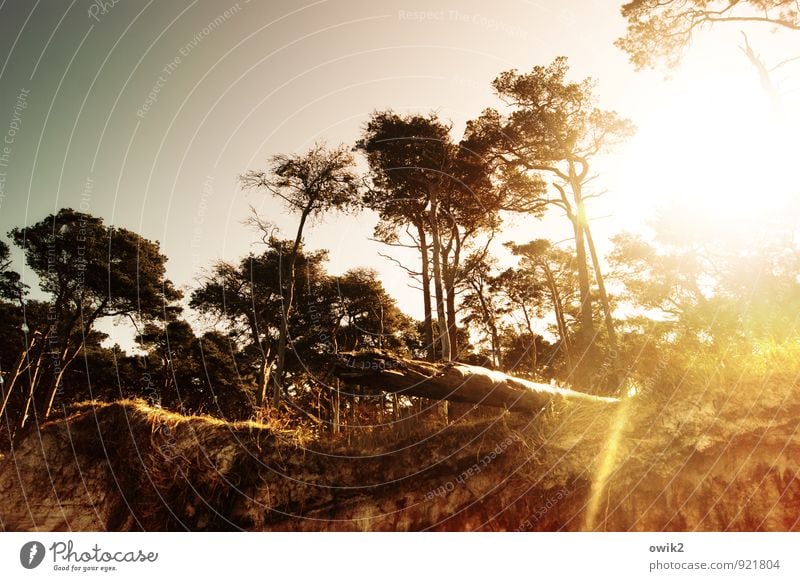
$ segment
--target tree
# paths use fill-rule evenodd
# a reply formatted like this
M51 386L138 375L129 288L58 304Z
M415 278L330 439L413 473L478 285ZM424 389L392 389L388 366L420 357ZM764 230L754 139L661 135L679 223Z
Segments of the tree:
M587 350L595 339L589 264L591 260L602 306L608 338L612 351L616 342L616 333L600 264L588 222L586 202L599 194L586 192L587 183L594 177L590 174L591 160L633 134L633 124L612 111L596 108L592 79L586 79L579 83L566 80L568 66L566 57L560 57L547 67L537 66L528 74L512 70L504 72L492 82L495 92L512 110L505 118L492 108L485 111L480 118L469 123L467 131L470 141L481 143L501 161L500 166L553 177L551 184L558 194L542 202L562 210L571 223L574 233L581 298L581 347Z
M356 207L359 193L357 176L353 171L354 161L351 154L342 146L329 151L320 143L302 155L276 155L271 158L269 171L250 171L241 176L240 180L245 188L263 189L282 200L290 212L299 213L300 218L294 243L289 256L289 271L287 279L282 285L282 313L277 355L276 371L273 375L273 405L277 408L280 402L285 365L289 315L292 307L295 289L295 267L306 223L309 218L319 217L332 210L348 210Z
M800 10L795 0L633 0L623 5L621 11L627 22L627 34L615 42L616 46L628 53L631 61L639 69L655 66L659 62L664 62L670 67L676 66L685 50L698 30L723 23L759 25L796 31L800 29Z
M266 250L260 255L248 255L236 264L217 262L198 288L192 292L190 305L202 314L210 316L215 323L222 323L227 332L240 347L245 358L244 370L254 366L257 389L257 405L262 406L266 401L271 369L275 365L281 333L285 329L295 341L309 334L306 321L314 314L294 311L283 311L286 281L291 277L306 283L295 286L292 301L306 306L305 311L311 311L312 295L322 296L322 288L327 284L323 264L328 254L324 251L305 253L301 244L296 247L293 241L273 238L266 239ZM284 328L284 315L287 319Z
M8 436L12 437L17 429L21 427L30 410L34 392L43 371L46 351L46 341L50 331L50 323L48 319L49 305L43 301L29 300L23 301L20 305L0 300L0 328L4 329L0 337L0 368L3 395L0 405L0 415L5 421L5 426Z
M24 294L25 289L21 282L20 275L11 268L12 262L10 248L4 241L0 240L0 300L8 300L20 303Z
M660 214L655 222L652 240L628 234L614 237L615 247L609 258L615 270L615 277L623 283L626 291L625 299L647 318L641 322L639 332L690 352L699 348L720 353L750 355L758 345L777 345L796 340L800 324L797 314L800 310L800 259L797 254L791 220L782 225L776 220L769 235L756 238L741 237L739 229L703 224L703 229L687 218L686 207L677 206Z
M181 386L185 387L199 370L199 366L195 369L191 356L191 350L196 337L192 327L183 319L176 319L163 324L147 323L137 339L140 348L147 352L148 374L152 383L153 392L151 398L161 406L182 409Z
M490 337L491 363L494 368L500 368L502 360L501 343L498 332L499 312L501 308L497 300L496 294L492 292L491 287L493 279L491 273L495 266L496 261L484 255L474 253L467 258L464 269L468 273L463 282L466 288L462 307L467 314L462 320L467 326L477 327Z
M10 248L4 241L0 240L0 327L3 331L0 341L0 418L3 418L15 384L18 378L24 371L25 360L23 355L26 350L22 331L24 320L23 305L22 300L25 290L20 281L20 275L10 268L12 264Z
M535 334L509 326L505 326L502 333L503 353L502 368L504 372L510 373L530 379L541 378L556 378L556 365L558 361L557 354L553 348L541 335Z
M413 326L413 321L398 308L396 302L386 291L377 275L373 269L357 268L348 271L340 277L330 277L330 303L337 306L338 315L331 329L331 334L337 351L353 351L365 349L386 349L402 353L409 352L409 343L413 343L416 332Z
M292 310L289 314L285 373L287 390L295 403L294 410L302 407L307 413L317 407L315 423L319 424L327 413L338 415L338 397L333 398L331 387L324 380L329 370L331 355L340 351L363 349L386 349L405 354L412 350L418 340L412 320L400 311L373 271L366 269L354 269L337 277L329 275L324 268L327 251L305 252L300 246L295 265L296 285ZM256 385L256 399L263 393L269 378L269 370L275 363L282 316L282 282L287 279L293 240L268 239L268 249L260 255L249 255L236 264L218 263L192 294L190 304L227 337L229 351L235 353L238 384L244 389L249 382ZM235 393L234 386L228 386L227 393Z
M216 331L208 331L194 341L191 346L191 354L194 370L198 377L193 377L191 385L188 389L183 389L184 401L188 400L188 404L197 406L198 411L204 407L213 414L232 421L246 419L251 415L255 403L238 369L236 358L238 354L235 350L235 344L230 338ZM200 397L200 405L191 401L191 394Z
M555 319L556 332L559 339L555 353L561 356L567 365L567 376L572 374L574 366L572 354L572 328L580 313L580 301L578 295L578 287L575 254L558 248L548 240L538 239L521 245L511 243L506 245L515 255L520 257L519 269L530 274L543 295L543 299L547 301Z
M35 399L35 410L39 418L48 417L65 373L81 352L96 322L105 317L124 317L136 323L155 319L180 310L174 303L181 295L165 276L166 257L160 253L158 243L147 240L126 229L106 226L102 219L70 209L63 209L31 226L13 229L10 234L14 243L23 250L27 264L38 277L40 289L50 297L47 315L47 326L38 342L37 364L30 387L31 398ZM37 388L46 375L50 375L43 392Z
M366 205L378 212L381 220L376 228L376 238L390 245L402 245L399 234L404 230L412 240L411 247L419 251L421 258L421 272L404 267L413 276L421 276L425 318L424 334L429 347L429 359L434 359L431 293L431 284L435 296L437 325L444 360L458 356L457 296L461 279L467 274L462 265L469 251L485 235L491 236L500 224L499 212L510 204L524 184L522 180L516 182L514 192L495 183L487 160L465 142L455 143L451 135L451 126L443 122L434 114L401 116L391 111L374 113L356 147L364 153L370 166L372 186L365 197Z
M425 340L429 347L429 360L434 357L431 296L431 282L436 300L436 311L443 358L450 359L450 344L444 307L441 267L441 242L439 238L438 187L447 170L450 145L449 128L434 115L426 116L417 115L401 116L391 111L374 113L355 147L365 154L370 169L373 186L365 194L365 205L379 213L381 221L376 229L376 237L389 244L397 241L397 230L409 223L416 231L415 245L421 254L421 274L424 305ZM429 249L428 232L432 239Z
M491 289L505 299L501 312L510 315L521 313L522 317L522 325L518 325L517 334L521 333L531 339L531 346L536 335L534 328L533 321L542 316L542 288L536 279L533 271L521 269L509 268L500 273L491 281ZM527 352L529 367L532 374L536 372L538 362L536 349L532 348Z
M61 402L66 404L85 401L112 401L129 397L147 397L149 393L137 390L137 382L144 378L144 373L130 364L134 358L124 353L118 344L109 348L102 345L110 338L107 334L93 330L84 340L84 345L80 359L64 373L63 384L69 388L64 390Z

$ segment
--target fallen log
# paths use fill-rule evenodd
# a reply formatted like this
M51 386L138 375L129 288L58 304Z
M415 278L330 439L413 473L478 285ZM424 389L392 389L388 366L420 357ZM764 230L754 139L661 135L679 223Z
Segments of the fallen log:
M481 367L454 362L438 363L400 358L384 352L368 351L369 352L340 353L335 357L333 374L347 383L358 385L374 393L384 392L440 400L503 408L513 411L537 413L549 403L559 399L572 401L613 403L618 402L616 398L596 396L553 385L533 382Z

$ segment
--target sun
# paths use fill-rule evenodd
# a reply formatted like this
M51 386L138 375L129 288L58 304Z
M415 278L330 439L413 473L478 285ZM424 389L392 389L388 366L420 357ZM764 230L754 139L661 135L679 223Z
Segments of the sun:
M639 132L626 150L624 189L637 205L658 208L677 203L721 220L758 224L766 215L797 208L800 186L795 176L800 138L796 100L789 95L776 108L752 70L727 72L688 82L673 84L665 81L665 90L648 116L639 120Z

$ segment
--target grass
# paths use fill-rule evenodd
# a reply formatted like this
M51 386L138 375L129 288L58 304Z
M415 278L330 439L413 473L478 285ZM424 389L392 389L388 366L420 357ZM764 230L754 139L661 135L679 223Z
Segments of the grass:
M268 507L303 515L309 506L333 511L408 495L441 482L451 481L501 442L513 439L514 445L489 467L504 499L528 499L500 518L501 528L512 527L539 498L551 498L553 490L569 490L567 500L535 526L545 528L637 530L790 530L799 526L800 512L800 346L796 344L763 346L750 357L722 358L700 352L691 361L665 353L667 364L651 387L617 405L558 401L535 416L452 405L452 421L446 425L434 412L375 427L351 428L332 438L306 427L294 416L268 411L249 421L229 422L205 415L186 416L135 400L111 403L87 402L70 406L67 417L47 423L42 430L58 441L70 443L71 451L88 464L105 462L118 477L120 490L134 491L133 508L147 530L256 528L289 525ZM331 484L346 486L343 492L329 489ZM456 494L437 502L456 502ZM122 507L116 522L126 522ZM365 496L360 486L373 491ZM459 514L460 507L446 509Z

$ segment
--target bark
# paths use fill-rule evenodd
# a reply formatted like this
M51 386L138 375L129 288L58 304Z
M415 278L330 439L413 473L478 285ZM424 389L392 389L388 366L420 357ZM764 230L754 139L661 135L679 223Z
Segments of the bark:
M583 348L588 348L592 342L595 334L592 313L592 304L584 237L584 231L580 224L579 218L572 223L574 229L579 282L581 323L580 334L582 339L581 343Z
M38 386L40 372L42 368L42 361L45 351L46 343L43 343L40 347L36 363L32 366L33 370L33 374L29 376L29 388L19 426L20 429L24 428L27 422L29 412L34 403L34 398L37 386Z
M430 223L433 247L432 252L434 277L433 277L439 333L439 337L442 347L442 361L451 361L451 348L449 336L449 331L447 327L443 291L441 261L441 242L439 237L438 220L438 202L435 189L433 189L431 195Z
M262 354L262 360L259 371L258 396L258 402L259 407L263 406L266 402L267 398L267 391L270 381L272 362L269 357L270 353L268 348L266 353Z
M66 355L69 353L66 350L60 362L60 366L57 374L55 374L51 383L46 397L44 400L44 407L40 410L42 419L47 419L51 412L55 398L59 390L62 385L64 374L74 361L83 349L83 343L75 349L71 355Z
M483 292L484 287L482 283L473 283L473 288L477 295L481 309L484 323L490 330L493 363L496 367L500 367L501 361L501 356L500 345L496 323L493 316L488 307L486 299Z
M553 400L561 399L613 403L619 401L614 398L594 396L572 390L529 381L480 367L457 363L433 364L423 361L403 359L381 352L339 353L334 362L334 374L346 382L357 385L376 393L386 392L431 399L503 408L513 411L532 413L537 413Z
M33 348L35 343L35 338L27 348L20 355L13 375L8 383L3 385L3 400L0 406L0 418L3 418L18 378L25 370L23 366L26 360L30 356L30 352Z
M457 359L459 352L456 313L456 278L460 266L461 246L461 240L457 225L453 223L451 230L450 242L448 245L448 251L443 253L442 259L444 268L444 278L446 301L446 313L451 353L451 359ZM452 261L449 261L447 256L452 247Z
M435 348L433 336L432 321L431 289L430 286L430 270L427 239L423 221L418 221L416 225L418 231L421 256L421 269L424 309L424 316L423 329L428 361L435 361Z
M446 294L446 313L448 329L451 354L451 359L456 359L458 356L458 344L456 320L455 292L455 288L448 283Z
M617 338L612 314L610 304L606 290L599 260L588 224L584 224L585 237L590 253L595 274L595 278L598 286L599 296L603 310L606 329L608 334L610 351L617 352Z
M580 341L582 349L587 349L590 345L594 338L594 326L592 312L591 292L588 271L588 264L584 239L584 231L582 227L585 218L581 196L581 185L575 174L574 168L570 165L570 175L574 178L569 181L576 207L574 212L564 188L554 183L560 194L566 214L573 227L575 241L580 297Z
M290 257L290 269L289 280L283 296L282 315L280 325L276 370L274 374L273 405L276 409L279 406L284 376L286 352L288 336L288 320L294 296L295 273L297 257L302 239L304 226L312 207L307 206L301 215L295 240Z
M552 271L546 262L542 262L541 266L544 271L554 310L559 334L561 348L563 351L565 359L567 363L568 376L572 374L573 368L571 349L564 315L563 302Z
M340 382L339 378L334 378L335 392L333 399L333 424L332 429L334 434L339 434L341 427L340 413L341 407Z
M521 309L523 313L528 333L531 338L532 343L528 353L529 357L529 364L531 367L531 372L535 373L538 366L538 357L536 343L536 335L534 331L530 317L528 313L527 308L523 299L520 303Z

